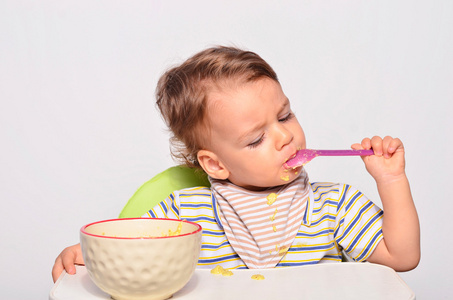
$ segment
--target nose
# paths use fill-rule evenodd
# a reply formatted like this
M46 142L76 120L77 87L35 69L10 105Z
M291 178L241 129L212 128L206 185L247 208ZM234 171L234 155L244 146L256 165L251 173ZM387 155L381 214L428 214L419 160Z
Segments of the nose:
M275 136L275 142L276 150L280 150L285 146L291 143L294 137L293 133L289 130L283 125L283 124L279 123L275 126L274 132Z

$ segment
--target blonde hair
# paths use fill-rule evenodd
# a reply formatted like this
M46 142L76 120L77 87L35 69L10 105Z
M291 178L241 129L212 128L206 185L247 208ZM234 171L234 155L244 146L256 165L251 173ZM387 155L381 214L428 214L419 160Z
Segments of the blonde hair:
M207 114L207 100L210 89L227 80L238 80L242 83L250 82L266 77L278 82L277 76L273 69L258 55L252 52L243 50L233 47L218 46L201 51L188 59L180 65L172 68L165 72L159 80L156 90L156 103L164 120L171 132L170 145L171 154L175 160L190 167L200 167L197 158L197 153L205 147L206 134L209 130Z

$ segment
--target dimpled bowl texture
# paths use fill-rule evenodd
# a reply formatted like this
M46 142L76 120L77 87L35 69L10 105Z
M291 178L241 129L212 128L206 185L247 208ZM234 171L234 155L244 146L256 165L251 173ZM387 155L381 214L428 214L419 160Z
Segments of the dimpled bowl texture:
M202 229L200 225L191 222L169 219L159 219L136 218L132 219L116 219L97 222L86 225L81 228L80 237L83 256L88 273L93 282L102 290L111 295L113 299L143 300L166 299L170 297L188 282L196 267L201 247L201 239ZM178 235L168 236L169 232L175 233L179 225L180 231Z

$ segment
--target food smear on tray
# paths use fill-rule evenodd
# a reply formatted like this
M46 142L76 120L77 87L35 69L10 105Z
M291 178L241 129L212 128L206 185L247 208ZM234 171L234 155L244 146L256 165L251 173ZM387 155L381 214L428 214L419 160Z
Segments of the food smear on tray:
M263 275L259 274L254 274L256 275L252 275L251 278L251 279L256 280L264 280L265 278Z
M233 274L233 272L227 269L224 269L222 266L218 265L210 271L212 273L210 274L219 275L226 276L226 277L234 275Z

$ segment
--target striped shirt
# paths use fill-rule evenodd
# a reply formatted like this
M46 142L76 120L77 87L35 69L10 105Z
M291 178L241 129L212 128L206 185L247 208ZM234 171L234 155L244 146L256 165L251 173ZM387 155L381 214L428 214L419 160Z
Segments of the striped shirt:
M321 262L340 262L342 258L341 251L343 250L355 261L365 261L373 251L383 237L382 230L382 224L383 212L359 191L346 184L326 183L311 183L309 191L309 198L301 225L290 248L282 254L282 258L276 267L295 266L314 264ZM231 246L222 227L219 217L219 209L215 197L208 187L196 187L173 192L169 197L150 210L144 217L184 219L200 224L203 229L201 250L198 264L198 268L212 268L217 265L227 268L248 268Z

